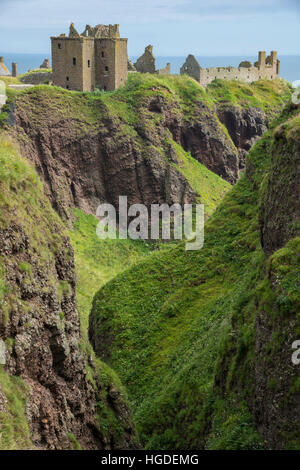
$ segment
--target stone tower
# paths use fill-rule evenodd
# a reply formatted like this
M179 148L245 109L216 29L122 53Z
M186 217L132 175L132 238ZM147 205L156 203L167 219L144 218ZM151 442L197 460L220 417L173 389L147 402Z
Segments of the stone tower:
M101 89L111 91L125 84L127 79L127 39L120 38L119 29L119 25L98 25L94 27L87 25L83 33L79 35L72 22L68 37L63 34L57 37L51 37L52 49L52 58L53 80L54 85L60 86L71 90L86 91L90 91L97 87Z
M17 77L18 75L18 64L14 62L12 64L12 75L13 77Z

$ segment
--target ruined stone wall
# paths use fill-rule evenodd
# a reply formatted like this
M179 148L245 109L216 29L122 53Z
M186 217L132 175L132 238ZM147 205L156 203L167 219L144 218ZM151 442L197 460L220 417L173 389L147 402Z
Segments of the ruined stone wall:
M266 66L264 67L253 67L249 68L241 67L237 68L231 67L225 68L221 67L217 68L202 68L200 71L200 79L199 81L201 85L206 86L210 83L215 79L237 80L249 83L256 81L260 79L269 79L271 80L277 77L276 66Z
M7 68L4 63L4 59L1 55L0 60L0 76L10 76L10 74Z
M201 68L198 62L194 56L190 54L183 65L180 70L180 72L183 76L185 74L190 76L199 82L200 82L200 72Z
M230 67L224 67L202 68L193 55L189 55L180 70L180 74L186 74L192 77L205 87L215 79L237 80L249 83L262 79L267 79L272 80L279 76L280 63L277 59L277 52L273 50L267 58L265 51L261 51L260 50L258 60L253 67L251 64L245 61L240 64L245 66L239 66L238 68ZM250 67L245 67L246 62Z
M40 64L40 69L50 69L50 63L48 58L45 58L41 65Z
M160 75L170 75L171 73L171 64L169 63L167 63L165 67L161 69L157 70L157 73Z
M12 75L13 77L17 77L18 75L18 64L14 62L12 64Z
M31 84L35 85L44 84L50 84L48 83L52 81L52 72L48 71L50 72L36 72L28 73L21 77L20 76L20 81L25 84Z
M138 58L134 65L137 71L137 72L144 73L149 73L154 74L156 70L155 63L155 59L153 53L153 47L152 45L148 45L145 49L145 50L142 56Z

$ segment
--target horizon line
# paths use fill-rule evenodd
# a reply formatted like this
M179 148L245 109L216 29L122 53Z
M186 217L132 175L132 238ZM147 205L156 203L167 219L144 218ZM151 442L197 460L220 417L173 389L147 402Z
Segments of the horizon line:
M257 55L258 50L255 55L253 53L233 54L227 53L229 54L199 54L190 52L188 53L187 54L191 54L200 57L234 57L249 56L253 56L251 57L257 56ZM6 51L4 52L0 52L0 54L4 54L3 55L7 54L11 55L13 54L34 55L39 55L46 54L46 52L20 52L12 51L14 52ZM181 57L186 57L186 54L184 55L179 55L165 54L163 55L155 55L156 58L163 57L174 57L172 58ZM300 55L300 51L299 54L294 54L286 53L282 54L278 53L278 55L283 56L288 56L299 57ZM128 54L128 57L137 57L140 55L132 54ZM51 50L50 52L50 57L51 55Z

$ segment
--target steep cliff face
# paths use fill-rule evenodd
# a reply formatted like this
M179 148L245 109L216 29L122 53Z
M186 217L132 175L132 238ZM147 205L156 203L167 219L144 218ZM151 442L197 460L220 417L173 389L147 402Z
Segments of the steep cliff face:
M300 299L299 293L300 247L300 116L291 106L292 114L274 129L271 165L262 189L260 213L260 227L261 243L268 260L265 279L258 291L257 299L256 342L255 398L253 405L255 420L270 448L281 448L288 439L290 448L298 448L299 438L299 427L297 421L300 411L299 389L300 369L291 361L292 344L299 336L299 323Z
M21 447L43 449L68 449L74 446L89 449L132 448L138 445L128 409L120 391L110 379L103 383L101 370L91 356L88 361L80 331L80 325L75 298L75 273L72 247L62 223L43 194L42 186L35 172L17 153L16 149L5 137L1 137L0 144L0 315L0 339L5 348L6 365L0 369L0 448ZM101 424L108 413L114 414L117 426L106 430ZM18 381L22 381L22 389Z
M96 96L86 94L74 93L51 87L38 87L14 96L13 133L20 142L24 155L33 162L46 185L47 194L58 213L65 218L70 216L70 210L74 205L94 214L99 201L106 201L116 204L119 195L127 195L129 203L143 202L147 205L157 202L180 202L193 200L195 195L189 183L174 166L172 146L172 141L179 144L197 160L209 169L229 182L235 183L239 175L239 168L243 166L244 153L265 129L264 119L260 107L263 102L258 100L256 109L252 108L242 111L236 107L218 114L225 125L221 124L212 97L189 77L156 77L136 74L130 77L127 86L113 93ZM278 99L273 108L280 108L283 102ZM277 93L278 98L284 91L280 88Z
M261 241L265 252L269 255L283 246L292 238L300 234L300 229L299 221L300 217L300 154L299 117L291 119L277 127L274 134L275 138L272 163L267 181L265 183L265 190L262 196L262 203L260 215Z
M228 130L230 136L239 153L239 169L243 169L245 166L246 155L252 146L263 134L267 130L268 122L267 118L261 109L252 107L244 109L234 106L225 106L218 109L218 115L220 120Z
M191 105L190 109L182 109L178 100L156 95L145 98L141 103L139 110L140 120L138 130L139 134L153 144L157 146L161 146L160 138L169 131L174 141L180 145L198 161L203 164L210 170L223 178L232 184L237 180L239 171L238 164L238 156L237 151L226 131L222 126L214 110L210 107L206 98L199 93L195 100ZM154 113L156 114L157 124L156 126L149 125Z
M292 362L292 354L296 351L292 348L293 342L299 340L300 285L299 280L300 262L299 258L300 248L300 237L298 236L287 243L269 258L264 279L258 289L256 303L257 314L255 328L255 366L251 374L254 386L254 394L249 399L255 425L265 440L267 449L299 449L300 435L299 427L300 399L300 390L299 386L300 376L299 365Z
M205 225L205 243L201 250L189 254L182 245L153 255L103 286L95 296L90 319L90 339L97 353L108 361L120 374L128 390L140 436L146 448L185 449L298 449L300 442L298 418L299 414L299 389L300 367L292 362L293 342L299 339L300 286L298 173L299 110L291 107L285 110L278 120L251 150L247 159L246 171ZM109 351L103 347L103 340L110 343ZM269 246L268 240L275 241Z
M192 120L184 125L181 130L181 136L179 142L186 151L190 152L193 157L204 165L213 172L220 176L233 185L237 180L239 176L239 156L236 148L233 144L227 133L220 123L215 113L207 108L203 103L199 102L198 107Z
M288 99L289 93L287 84L280 80L276 80L272 82L259 81L249 85L239 83L234 81L230 82L224 82L220 80L216 80L208 86L208 94L212 96L216 104L217 114L220 120L226 127L233 142L239 153L239 169L245 168L246 155L252 146L263 134L267 129L269 124L280 111L284 102Z
M62 119L61 113L54 109L44 109L44 100L47 90L42 90L32 95L28 94L17 99L15 110L15 121L14 126L18 139L23 138L23 154L34 163L47 188L47 194L58 213L65 218L69 216L71 207L76 206L90 213L95 213L100 200L109 202L117 206L119 195L127 195L129 204L141 202L147 205L157 202L188 202L195 199L195 194L186 180L170 163L162 153L166 129L162 126L158 129L148 128L141 112L141 121L137 126L138 130L131 128L118 116L112 115L108 107L99 100L90 108L84 97L80 99L87 112L93 111L96 115L94 126L89 126L88 117L82 113L77 117L76 111L67 119ZM53 107L58 107L61 93L67 101L73 98L59 91L54 97ZM33 107L39 118L38 126L33 122L27 107Z
M9 133L19 142L22 153L35 167L44 183L46 196L33 169L17 156L8 143L3 144L0 171L0 345L5 344L6 365L0 369L0 422L10 431L0 434L0 448L21 448L64 449L81 446L88 449L130 449L139 446L122 387L117 386L113 374L95 357L81 334L75 298L75 277L72 248L57 213L64 219L71 219L75 205L87 213L94 213L100 200L117 204L119 195L127 195L130 203L181 202L213 200L213 211L229 188L228 184L201 166L199 162L232 184L238 178L240 162L239 146L247 146L245 138L259 131L258 118L250 126L245 115L245 126L237 131L244 135L240 140L224 117L228 130L221 123L216 112L220 105L197 84L187 77L149 77L136 74L123 89L98 96L71 92L44 86L10 96ZM250 212L251 189L236 200L232 200L224 220L216 218L216 226L224 227L228 244L217 234L208 240L208 250L191 258L180 246L176 251L160 253L107 286L95 302L91 323L90 334L96 349L111 360L126 383L139 408L134 410L143 441L153 448L197 448L205 446L206 404L210 402L213 383L211 372L216 364L209 354L215 353L215 339L223 333L224 308L231 312L231 297L240 277L244 279L245 259L249 260L255 247L255 235L248 234L249 220L239 219ZM237 412L238 430L249 445L260 446L259 436L253 432L248 440L242 430L252 430L248 410L242 406ZM116 312L126 315L132 308L133 314L128 320L128 328L119 352L119 324ZM105 320L116 322L104 337L98 323L105 304ZM195 385L193 372L198 366L202 382ZM204 346L199 348L199 329L205 335ZM17 428L11 425L15 415L19 418ZM136 282L143 282L136 298ZM125 354L121 368L117 354ZM241 237L232 242L232 235L241 232ZM107 338L111 339L109 346L103 347ZM169 422L175 422L172 431L168 427ZM199 318L200 303L204 314ZM6 116L1 115L1 123L6 122ZM170 350L175 353L169 362ZM243 428L244 416L248 427Z

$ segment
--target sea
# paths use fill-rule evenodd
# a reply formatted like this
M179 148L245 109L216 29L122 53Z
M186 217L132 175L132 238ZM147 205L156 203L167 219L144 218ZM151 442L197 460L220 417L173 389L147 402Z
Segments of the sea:
M45 58L49 58L49 53L41 54L30 54L10 53L0 52L0 56L4 56L4 62L9 69L11 69L11 62L18 62L18 69L20 74L39 67ZM248 60L253 63L257 60L257 56L210 56L196 56L199 63L203 68L209 67L228 66L238 67L239 63L243 60ZM300 79L300 55L286 55L282 56L278 56L281 62L280 76L290 82L293 82ZM172 56L166 57L158 56L156 59L156 69L163 68L169 62L171 65L171 73L176 74L180 73L180 68L185 61L185 57L180 57ZM138 58L133 56L129 58L134 62Z

